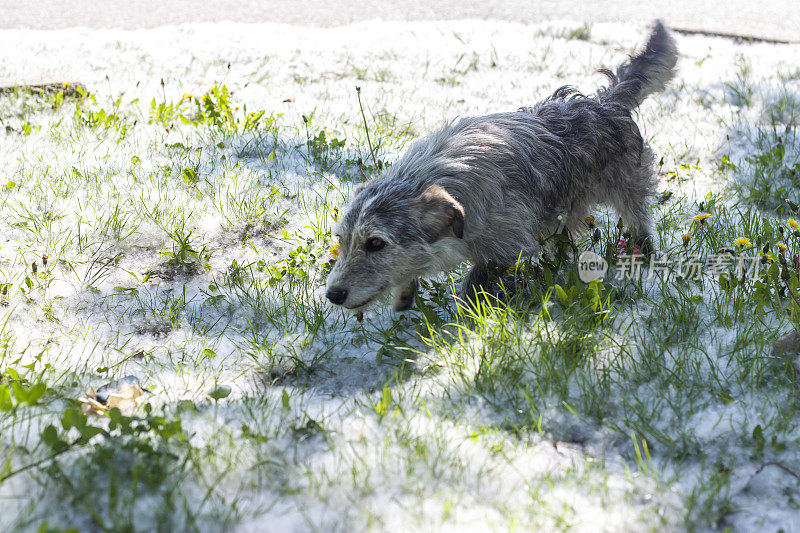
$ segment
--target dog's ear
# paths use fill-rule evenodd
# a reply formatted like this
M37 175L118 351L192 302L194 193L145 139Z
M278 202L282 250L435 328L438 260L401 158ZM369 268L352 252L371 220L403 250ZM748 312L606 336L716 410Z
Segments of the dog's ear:
M464 224L464 208L446 189L438 185L429 185L414 202L414 216L418 217L422 228L430 243L447 236L451 233L459 238L463 238Z

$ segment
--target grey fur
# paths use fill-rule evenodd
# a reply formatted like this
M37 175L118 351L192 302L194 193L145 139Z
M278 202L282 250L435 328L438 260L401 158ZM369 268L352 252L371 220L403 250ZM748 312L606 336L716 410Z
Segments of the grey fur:
M577 230L593 205L610 204L646 245L652 246L652 225L648 203L658 183L653 171L653 153L643 139L630 113L651 93L662 90L673 75L677 57L675 41L658 20L644 49L619 66L615 74L604 70L611 84L586 97L565 86L537 105L512 112L464 118L448 124L412 146L386 173L359 188L339 225L340 255L327 280L327 289L348 291L343 306L357 312L391 289L396 310L408 309L413 301L417 278L469 261L474 265L462 284L462 295L469 296L487 280L486 266L490 260L501 267L513 265L520 256L537 256L539 249L539 235L549 235L563 228ZM376 237L386 243L380 251L367 251L365 242Z

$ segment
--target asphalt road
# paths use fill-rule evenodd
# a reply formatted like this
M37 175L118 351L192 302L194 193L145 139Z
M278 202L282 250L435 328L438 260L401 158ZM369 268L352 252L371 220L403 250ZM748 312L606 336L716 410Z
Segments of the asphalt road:
M738 0L677 0L662 2L640 0L583 2L564 0L450 0L442 2L369 0L346 1L316 0L71 0L0 0L0 29L18 28L53 29L76 27L137 29L193 22L209 22L228 21L248 23L273 22L312 26L336 26L364 20L436 20L469 18L511 20L522 22L537 22L562 19L589 22L628 22L645 23L660 17L673 28L800 42L800 10L797 0L746 1Z

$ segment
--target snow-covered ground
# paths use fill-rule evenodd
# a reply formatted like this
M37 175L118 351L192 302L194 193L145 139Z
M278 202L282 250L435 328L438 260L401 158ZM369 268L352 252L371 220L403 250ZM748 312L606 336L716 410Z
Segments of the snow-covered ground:
M771 341L791 326L780 301L755 288L726 290L716 280L613 282L612 319L594 322L567 303L513 300L471 318L451 302L448 279L433 280L411 312L399 316L379 305L360 321L326 305L321 294L336 213L362 178L357 160L371 164L355 89L359 85L378 158L389 163L410 144L448 119L527 106L567 83L589 93L605 79L595 69L615 66L641 42L647 30L639 25L455 21L400 23L376 22L317 29L268 24L196 24L147 30L0 31L0 79L81 83L93 98L0 94L0 225L0 287L10 284L0 303L0 388L27 390L40 381L48 390L34 405L0 396L0 479L19 468L34 465L0 483L0 530L51 527L271 531L436 530L610 530L677 529L796 530L800 517L797 393L793 362L769 356ZM637 122L658 155L663 188L674 196L655 209L662 250L680 251L683 232L698 251L732 247L734 237L779 241L777 227L786 227L789 259L800 243L775 207L784 197L762 183L791 184L783 192L797 202L791 168L798 163L797 132L800 97L800 45L738 44L719 38L679 36L679 74L667 90L644 103ZM151 392L149 415L141 406L116 426L101 416L87 419L108 432L80 442L81 423L65 422L83 391L131 373ZM597 215L604 233L613 234L616 220L602 210ZM50 423L67 448L39 437ZM781 145L780 161L754 160ZM703 210L715 216L702 226L690 218ZM212 89L230 90L230 107Z

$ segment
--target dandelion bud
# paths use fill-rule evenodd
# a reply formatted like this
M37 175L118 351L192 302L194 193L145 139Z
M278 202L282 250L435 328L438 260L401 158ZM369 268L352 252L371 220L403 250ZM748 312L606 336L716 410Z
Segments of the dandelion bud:
M587 225L590 229L593 229L595 225L595 220L593 216L588 216L584 219Z
M32 261L31 267L32 273L35 274L37 273L38 269L37 263L34 261L33 263Z
M600 241L601 237L601 233L599 229L600 228L595 228L595 229L592 235L592 244L595 244Z
M687 233L686 233L682 235L683 245L684 247L688 245L691 239L691 234Z

